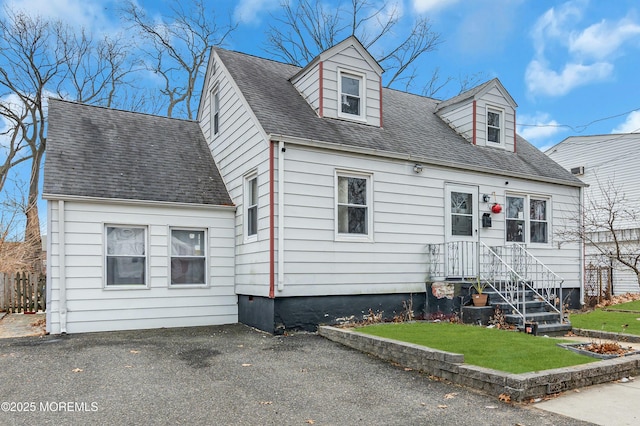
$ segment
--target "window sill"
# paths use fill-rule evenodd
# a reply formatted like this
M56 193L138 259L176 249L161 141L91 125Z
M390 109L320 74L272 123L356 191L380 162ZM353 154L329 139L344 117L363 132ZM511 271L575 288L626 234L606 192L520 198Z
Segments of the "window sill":
M211 287L207 284L169 284L169 289L189 289L198 288L202 289Z
M372 235L358 234L336 234L335 239L336 242L350 242L373 243L374 241Z
M128 285L107 285L103 286L103 290L111 291L124 290L128 291L131 290L148 290L151 288L147 285L137 285L132 284Z

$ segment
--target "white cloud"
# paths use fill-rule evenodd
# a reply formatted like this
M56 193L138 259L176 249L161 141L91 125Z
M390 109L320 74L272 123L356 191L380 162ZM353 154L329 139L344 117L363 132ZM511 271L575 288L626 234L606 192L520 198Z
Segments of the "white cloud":
M576 63L569 63L565 64L561 72L550 69L545 62L533 59L529 64L525 72L525 81L528 89L531 93L552 96L560 96L566 94L570 91L575 88L589 83L607 78L613 72L613 65L605 62L600 62L588 65Z
M248 24L259 24L262 18L262 14L273 11L280 7L280 0L241 0L234 10L234 20Z
M416 12L420 14L428 12L432 12L436 10L443 9L452 5L456 4L460 0L412 0L413 8Z
M589 3L584 0L573 0L548 10L538 18L531 32L535 54L525 70L525 81L529 93L534 95L559 96L566 94L577 87L604 80L613 75L615 57L624 53L621 46L633 38L640 38L640 25L628 17L615 21L603 21L580 28L579 24Z
M632 111L627 117L624 123L617 127L612 130L612 133L640 133L640 111Z
M567 27L572 26L574 21L578 21L582 16L582 10L584 5L584 1L570 1L556 8L552 8L546 11L535 23L532 32L532 37L534 41L534 47L538 55L543 55L549 41L554 41L564 42L568 39L568 35Z
M564 130L557 121L551 118L548 113L543 113L539 112L533 115L519 115L517 120L519 124L517 127L517 133L524 138L536 145L547 140L556 135Z
M88 28L95 32L115 32L115 28L119 26L115 11L118 6L117 0L12 0L6 0L5 5L11 9L17 11L23 11L31 15L36 15L49 19L60 20L71 26Z
M569 50L574 53L587 57L591 57L600 60L608 57L620 49L621 45L630 39L640 36L640 26L627 18L624 18L617 22L608 22L604 20L585 29L584 31L571 34Z

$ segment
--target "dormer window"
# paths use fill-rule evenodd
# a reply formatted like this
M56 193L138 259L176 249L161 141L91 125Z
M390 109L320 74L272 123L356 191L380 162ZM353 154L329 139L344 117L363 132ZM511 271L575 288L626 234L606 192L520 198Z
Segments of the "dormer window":
M363 76L352 73L349 73L340 71L339 74L340 91L339 106L339 116L347 118L356 118L361 119L363 118L364 104L363 96L364 88L364 81Z
M498 110L492 109L487 109L487 142L501 145L502 143L503 132L502 127L502 112Z

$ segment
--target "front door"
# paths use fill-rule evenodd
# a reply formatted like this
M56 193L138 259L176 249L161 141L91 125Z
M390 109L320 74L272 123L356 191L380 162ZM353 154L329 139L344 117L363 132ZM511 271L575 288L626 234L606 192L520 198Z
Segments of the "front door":
M454 184L447 184L445 192L445 264L448 277L457 277L462 278L475 276L477 271L478 235L478 187L474 186Z

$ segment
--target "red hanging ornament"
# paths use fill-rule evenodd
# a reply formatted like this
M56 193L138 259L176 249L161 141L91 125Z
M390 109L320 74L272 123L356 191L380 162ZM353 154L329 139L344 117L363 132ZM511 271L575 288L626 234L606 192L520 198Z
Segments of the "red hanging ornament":
M500 204L496 203L492 206L492 208L491 209L493 213L497 214L501 213L502 209L502 206Z

